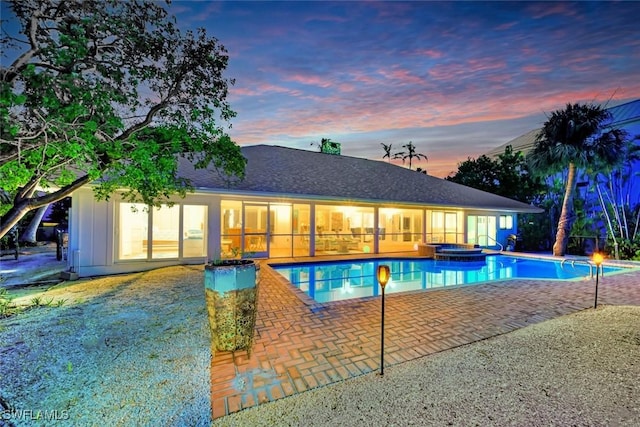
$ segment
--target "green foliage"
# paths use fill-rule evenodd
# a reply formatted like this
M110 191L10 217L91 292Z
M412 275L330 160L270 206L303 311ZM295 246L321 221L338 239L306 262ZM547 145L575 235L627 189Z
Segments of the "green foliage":
M518 251L547 251L550 247L550 236L551 222L548 215L534 214L520 214L518 217L518 233L522 240L518 242Z
M183 196L191 189L190 181L178 175L178 161L181 156L193 161L197 168L214 168L231 180L243 178L246 161L237 146L225 132L235 114L226 100L228 90L234 81L223 77L229 60L225 47L203 30L181 32L160 2L148 0L63 2L58 0L45 0L38 2L13 1L9 4L20 32L14 35L4 27L0 45L13 56L3 63L0 84L0 180L6 197L2 198L0 236L28 211L60 200L82 185L96 181L96 198L107 199L118 188L128 188L125 199L157 206L175 194ZM49 194L35 193L38 187L51 189Z
M483 154L476 159L469 158L458 164L458 170L454 175L444 178L450 181L506 197L526 203L534 204L547 209L545 198L549 190L546 184L539 178L533 176L530 172L524 156L519 152L514 152L511 146L507 146L504 153L500 155L494 160ZM548 249L550 225L547 216L529 214L519 216L518 230L522 240L518 246L523 250L531 250L535 251Z
M591 104L567 104L564 110L558 110L552 113L539 132L534 146L527 156L527 161L532 172L539 176L550 176L568 170L562 206L558 219L555 242L553 246L554 255L561 256L565 254L575 216L574 212L574 198L577 179L581 171L588 171L595 166L608 167L617 163L622 155L626 144L624 132L617 130L603 131L612 122L612 116L605 108Z
M8 315L13 314L15 307L12 307L12 299L13 299L5 288L0 288L0 318L10 316Z
M536 140L534 148L527 157L531 170L538 175L548 175L563 171L572 163L578 168L587 168L595 164L601 165L605 164L609 165L617 162L624 147L625 141L625 133L617 130L601 132L613 120L611 115L605 108L591 104L567 104L564 110L554 111L544 124Z
M483 155L475 159L469 158L465 161L458 164L458 171L452 176L445 178L450 181L527 203L539 203L548 188L540 178L532 177L525 159L521 152L513 152L512 146L507 146L504 153L500 155L495 160Z
M640 239L631 240L629 239L619 239L617 243L618 243L618 252L620 259L640 261ZM615 257L615 244L614 240L609 238L607 241L606 249L605 252L611 257Z

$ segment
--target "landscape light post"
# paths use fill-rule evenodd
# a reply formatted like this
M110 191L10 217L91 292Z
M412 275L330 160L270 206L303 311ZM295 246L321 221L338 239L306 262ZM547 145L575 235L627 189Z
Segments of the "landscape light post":
M603 261L603 257L601 253L596 252L593 256L593 260L596 266L596 281L595 294L594 309L597 308L598 288L599 277L599 273L600 267Z
M384 328L385 306L385 287L389 280L390 276L390 269L388 265L379 265L377 269L377 278L380 285L382 289L382 297L381 320L381 342L380 371L380 375L384 375Z

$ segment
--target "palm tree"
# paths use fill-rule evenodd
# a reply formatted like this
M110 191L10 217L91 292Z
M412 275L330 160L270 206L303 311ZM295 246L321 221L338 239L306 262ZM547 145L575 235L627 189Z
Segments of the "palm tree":
M403 152L397 153L398 158L402 158L404 164L404 162L408 157L409 161L409 169L413 168L412 167L412 160L415 159L420 160L418 159L422 158L426 161L428 161L428 157L424 154L420 153L416 153L416 148L411 141L409 143L402 146L402 147L407 149L407 152Z
M620 158L624 145L624 139L621 133L614 131L602 133L603 128L612 121L611 114L604 108L591 104L567 104L565 109L554 111L544 124L536 139L535 146L526 158L531 170L541 176L549 176L568 169L561 212L558 223L553 251L553 256L565 256L570 230L575 219L573 201L576 184L576 174L578 169L586 169L595 164L614 164Z
M392 144L391 143L387 145L388 144L381 143L385 152L385 155L381 158L387 158L388 160L388 162L390 162L392 158L397 158L397 155L395 154L391 154L392 146Z

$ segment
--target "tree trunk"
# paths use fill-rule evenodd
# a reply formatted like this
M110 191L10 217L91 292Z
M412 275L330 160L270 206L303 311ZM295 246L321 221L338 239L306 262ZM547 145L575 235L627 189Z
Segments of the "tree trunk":
M25 214L34 209L37 209L63 199L90 181L90 175L83 175L72 183L52 193L33 198L30 194L26 194L22 197L16 197L10 210L3 215L0 220L0 238L7 234L12 227L20 221Z
M575 219L573 212L573 200L576 184L576 166L572 161L569 165L567 180L562 208L558 224L555 242L553 246L553 256L563 256L565 255L572 226Z
M0 224L0 238L7 234L19 221L23 216L31 210L28 203L24 202L18 205L14 205L1 219Z
M44 216L49 205L46 205L39 208L36 212L28 227L21 233L20 240L22 242L26 242L34 244L37 243L37 231L41 221Z

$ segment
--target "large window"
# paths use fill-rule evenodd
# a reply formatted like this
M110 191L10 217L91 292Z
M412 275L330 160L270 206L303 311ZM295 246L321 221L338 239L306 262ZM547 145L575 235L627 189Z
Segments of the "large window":
M500 229L504 229L508 230L513 229L513 216L511 215L500 215L499 219L499 223Z
M143 204L127 203L120 203L118 215L118 237L119 235L118 250L119 258L123 260L144 259L148 257L147 245L148 239L148 230L149 216L147 206Z
M221 203L221 230L222 234L221 239L221 248L223 257L229 257L239 253L242 249L242 201L224 200Z
M203 257L207 255L207 227L204 225L207 223L208 207L197 205L183 205L183 233L184 237L183 244L183 257Z
M310 227L310 206L307 204L293 204L293 213L292 224L294 236L293 237L293 250L294 256L310 256L310 236L311 232Z
M151 238L152 244L152 258L156 259L161 258L177 258L179 254L179 205L174 205L170 207L163 204L160 208L155 208L152 213L152 234Z
M379 252L386 252L409 251L414 250L414 245L422 241L422 234L423 210L408 209L379 208Z
M456 243L464 241L464 234L463 214L460 212L436 211L429 211L429 220L427 223L427 236L426 241L433 243Z
M471 244L477 244L481 246L492 246L496 244L496 216L468 215L467 220L467 242Z
M374 252L374 209L369 207L342 205L317 205L315 213L315 252L318 255L331 254L364 253Z
M117 221L118 239L116 258L120 260L140 260L188 257L205 257L207 252L206 244L207 226L207 206L174 204L173 206L163 205L159 208L150 209L145 204L122 203L118 205ZM182 255L180 252L182 246Z

